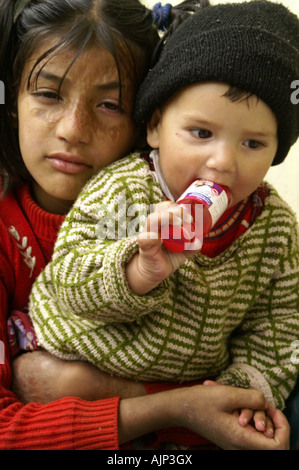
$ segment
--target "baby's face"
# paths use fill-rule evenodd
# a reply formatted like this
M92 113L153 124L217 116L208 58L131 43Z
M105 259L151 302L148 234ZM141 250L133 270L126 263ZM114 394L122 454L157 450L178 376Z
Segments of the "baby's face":
M229 88L227 84L208 82L191 85L178 92L167 102L162 111L157 110L148 127L148 142L154 148L159 148L161 169L168 186L175 199L179 197L193 180L200 178L211 180L219 184L229 187L233 197L232 206L247 197L259 186L268 170L275 156L278 146L276 117L268 106L254 95L248 99L234 102L223 96Z

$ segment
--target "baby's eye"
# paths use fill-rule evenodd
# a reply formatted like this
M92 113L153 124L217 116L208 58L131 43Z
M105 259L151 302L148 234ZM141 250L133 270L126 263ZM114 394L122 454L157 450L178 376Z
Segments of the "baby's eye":
M200 129L191 129L191 132L196 138L201 139L207 139L211 137L212 136L212 132L208 130L203 128L198 128Z
M245 141L244 144L247 147L254 150L260 148L262 146L264 146L263 143L262 143L258 141L249 139L250 140Z

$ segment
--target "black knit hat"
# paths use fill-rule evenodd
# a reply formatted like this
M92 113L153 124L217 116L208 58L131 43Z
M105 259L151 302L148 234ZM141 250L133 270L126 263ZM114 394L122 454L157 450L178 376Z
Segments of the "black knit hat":
M205 7L183 22L165 44L159 61L148 74L141 87L137 97L134 117L137 124L144 126L149 120L154 110L163 104L176 91L192 83L206 81L224 82L257 95L271 108L278 120L278 149L272 165L276 165L282 162L299 135L299 105L292 103L291 96L294 91L291 87L292 82L299 79L299 19L283 5L266 1L254 1Z

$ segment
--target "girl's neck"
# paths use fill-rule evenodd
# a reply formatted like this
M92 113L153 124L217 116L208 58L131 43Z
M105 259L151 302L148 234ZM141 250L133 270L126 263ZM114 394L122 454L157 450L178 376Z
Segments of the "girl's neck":
M70 200L66 200L58 199L47 194L40 186L33 182L32 189L32 196L36 203L44 210L50 213L60 215L64 215L68 212L72 205L74 201Z

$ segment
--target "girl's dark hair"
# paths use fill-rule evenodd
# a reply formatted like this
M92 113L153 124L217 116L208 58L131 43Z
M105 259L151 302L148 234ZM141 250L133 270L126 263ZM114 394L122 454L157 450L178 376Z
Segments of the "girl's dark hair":
M137 0L33 0L23 1L24 6L15 18L16 12L15 5L22 3L9 0L0 0L0 30L2 37L0 49L0 78L5 85L5 105L0 105L0 177L3 196L22 182L32 180L26 168L19 149L17 126L17 98L23 70L27 60L42 43L59 34L60 38L56 45L45 52L33 65L27 84L29 88L32 73L41 62L48 61L57 54L70 49L75 51L74 61L66 66L65 76L80 52L90 45L101 45L111 53L115 61L121 82L122 70L126 69L129 73L136 92L150 65L154 53L161 39L153 23L151 11ZM172 8L167 27L170 31L173 23L174 27L195 9L196 1L186 0L180 5Z

